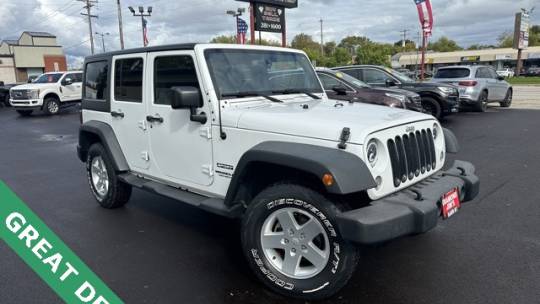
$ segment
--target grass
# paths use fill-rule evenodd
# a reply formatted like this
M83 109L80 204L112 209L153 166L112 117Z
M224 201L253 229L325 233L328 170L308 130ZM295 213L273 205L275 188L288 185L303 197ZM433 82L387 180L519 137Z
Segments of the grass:
M513 77L506 80L513 85L533 85L540 86L540 77Z

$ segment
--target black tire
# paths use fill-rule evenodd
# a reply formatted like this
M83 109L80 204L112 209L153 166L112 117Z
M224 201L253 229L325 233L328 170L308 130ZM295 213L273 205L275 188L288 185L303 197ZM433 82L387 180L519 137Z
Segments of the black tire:
M9 107L10 105L10 97L8 93L7 95L5 95L3 102L3 103L5 107Z
M500 103L500 106L504 108L508 108L511 107L513 98L513 90L511 89L510 88L507 92L506 96L503 102Z
M425 111L429 114L430 114L436 118L439 119L443 118L442 110L441 106L437 100L431 97L423 97L422 100L422 104Z
M118 180L117 175L112 162L108 154L100 143L96 143L91 146L88 152L87 162L86 160L87 175L91 190L95 198L102 207L108 209L115 209L124 206L129 201L132 191L132 187ZM93 161L100 156L105 166L108 183L106 194L100 194L92 179L92 174L91 169Z
M54 97L49 97L44 100L44 106L43 108L44 110L47 115L57 115L60 109L60 102L58 98Z
M33 112L33 110L16 110L19 115L23 117L26 117L30 116Z
M474 106L474 110L477 112L485 112L487 111L488 97L488 93L487 91L483 91L480 95L478 100L477 102Z
M260 280L272 290L287 297L291 297L306 300L316 300L328 298L338 292L349 280L355 271L359 256L357 247L347 242L341 238L335 216L340 212L336 206L322 195L317 192L305 187L292 184L279 184L267 188L254 198L244 215L241 232L243 250L250 266ZM272 265L263 248L261 231L269 218L276 212L288 208L292 208L309 215L320 224L319 228L327 234L319 234L313 241L320 237L327 237L329 247L327 263L325 267L321 267L318 273L312 277L303 279L294 278L285 274ZM282 244L299 247L298 238L293 237L288 243L284 238ZM283 266L287 252L284 248L281 260ZM300 264L308 262L301 253ZM300 237L301 243L310 241ZM291 236L284 234L285 239ZM276 260L276 256L273 256L272 260ZM297 230L297 235L301 232ZM307 247L302 246L303 250Z

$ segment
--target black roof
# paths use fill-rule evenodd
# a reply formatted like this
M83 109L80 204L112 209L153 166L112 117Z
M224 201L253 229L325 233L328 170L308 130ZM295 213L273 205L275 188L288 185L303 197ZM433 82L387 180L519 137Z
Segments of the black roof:
M151 52L167 51L182 50L193 50L198 43L188 43L184 44L176 44L157 46L140 48L136 48L123 50L104 53L94 55L86 57L86 60L98 59L102 59L107 57L128 54L140 53Z
M31 36L36 37L41 37L56 38L56 36L46 32L40 32L26 31L22 34L26 33Z

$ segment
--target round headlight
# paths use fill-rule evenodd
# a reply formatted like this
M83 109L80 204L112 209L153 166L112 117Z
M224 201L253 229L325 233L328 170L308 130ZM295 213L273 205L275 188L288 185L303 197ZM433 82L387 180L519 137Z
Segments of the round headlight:
M375 141L371 141L368 143L367 150L367 159L371 166L375 166L377 162L378 158L378 153L377 144Z
M437 124L434 124L432 134L433 132L433 137L435 141L437 139L439 135L439 131L437 130L439 130Z

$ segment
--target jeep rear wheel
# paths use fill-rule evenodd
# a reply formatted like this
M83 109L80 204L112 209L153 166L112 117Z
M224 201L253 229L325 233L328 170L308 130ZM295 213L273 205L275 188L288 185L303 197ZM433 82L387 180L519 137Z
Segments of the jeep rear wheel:
M46 114L51 115L57 115L60 109L60 104L59 100L55 97L49 97L45 99L44 104L44 110Z
M291 184L282 184L268 188L260 193L249 206L244 217L242 227L242 245L249 264L259 279L271 289L285 296L308 300L325 299L337 293L348 281L354 272L358 259L357 247L342 240L336 220L339 211L335 205L320 194L308 188Z
M111 160L107 153L104 149L102 145L98 143L91 146L89 150L86 164L88 180L93 194L96 199L101 206L108 209L112 209L120 207L127 203L131 195L132 187L118 180L117 175L115 171Z

